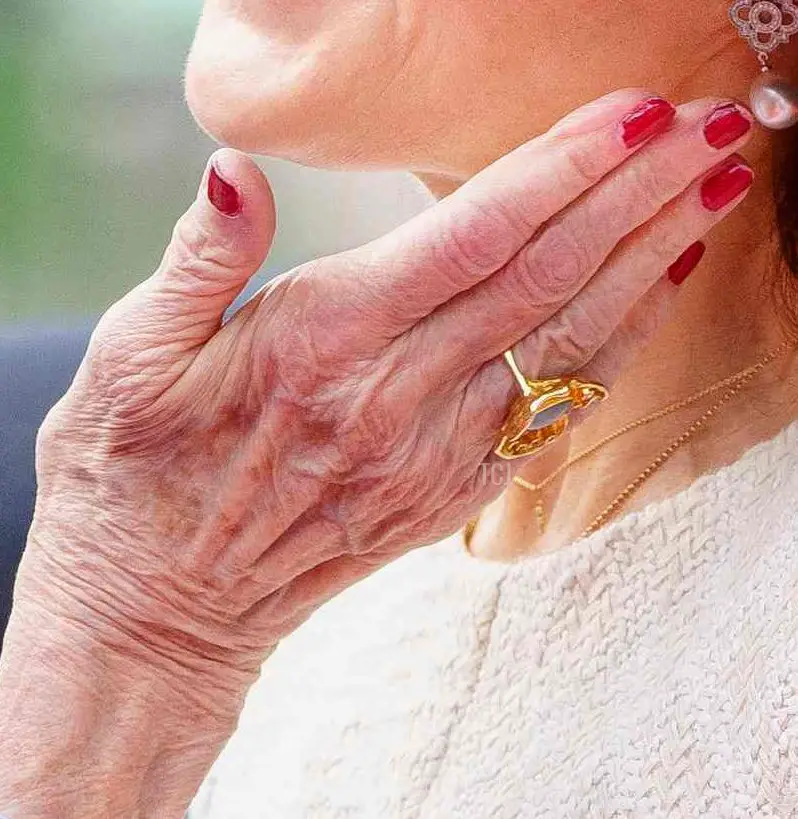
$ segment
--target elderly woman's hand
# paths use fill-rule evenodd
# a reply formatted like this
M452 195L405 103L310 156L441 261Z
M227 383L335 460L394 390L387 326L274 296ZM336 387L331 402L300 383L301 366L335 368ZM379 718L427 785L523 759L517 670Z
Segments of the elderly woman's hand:
M731 152L743 143L747 114L727 108L706 124L718 101L703 100L683 106L674 124L672 107L639 90L625 90L592 103L490 166L450 196L387 236L357 249L302 265L271 283L225 324L222 316L270 249L275 211L269 187L253 161L228 150L215 155L197 201L179 223L160 269L103 316L75 382L44 424L38 444L39 493L35 519L20 576L3 685L12 684L14 657L31 659L24 643L64 631L58 654L74 679L101 649L103 668L127 662L126 680L153 668L163 700L191 691L184 718L202 733L202 713L224 714L218 734L199 741L212 760L267 652L324 600L399 554L452 533L500 490L483 477L502 421L517 387L500 353L511 346L528 376L572 373L609 383L664 317L677 289L665 271L739 201L752 174Z

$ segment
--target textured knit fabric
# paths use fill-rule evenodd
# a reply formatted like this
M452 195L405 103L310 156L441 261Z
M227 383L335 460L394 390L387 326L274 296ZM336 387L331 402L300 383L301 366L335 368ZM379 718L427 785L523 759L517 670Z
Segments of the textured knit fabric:
M798 422L756 447L732 465L700 479L683 492L631 514L561 551L508 566L472 560L454 539L404 557L331 602L276 652L251 694L237 732L209 776L192 809L191 819L574 819L578 817L717 817L724 819L798 816Z

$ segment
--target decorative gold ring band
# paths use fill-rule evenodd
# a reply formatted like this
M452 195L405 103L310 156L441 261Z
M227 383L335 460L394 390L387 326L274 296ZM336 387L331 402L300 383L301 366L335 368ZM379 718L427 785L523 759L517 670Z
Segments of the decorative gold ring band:
M518 367L512 352L509 350L503 355L521 390L521 395L514 400L500 431L495 453L500 458L508 460L535 455L564 434L568 426L570 412L574 409L582 409L597 401L602 401L609 397L609 391L601 384L581 381L575 377L566 377L543 380L528 379Z

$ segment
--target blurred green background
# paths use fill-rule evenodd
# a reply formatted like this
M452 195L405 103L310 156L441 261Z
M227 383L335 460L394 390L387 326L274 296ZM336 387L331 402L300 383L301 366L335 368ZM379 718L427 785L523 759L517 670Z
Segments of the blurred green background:
M215 145L195 126L182 99L182 70L202 0L0 0L0 322L56 322L73 317L96 315L155 267L174 223L193 198L207 157ZM279 220L277 242L260 278L290 267L308 258L358 244L404 220L431 202L421 185L408 175L323 172L272 159L263 163L277 196Z

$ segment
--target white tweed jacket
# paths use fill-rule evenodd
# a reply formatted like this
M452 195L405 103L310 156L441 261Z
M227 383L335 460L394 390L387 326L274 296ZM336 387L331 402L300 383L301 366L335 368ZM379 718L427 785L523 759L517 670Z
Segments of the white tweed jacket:
M240 727L197 795L191 819L574 819L578 817L716 817L720 819L798 817L798 421L727 468L703 477L681 493L631 514L558 552L510 566L474 561L454 539L404 557L330 603L275 653L249 698Z

